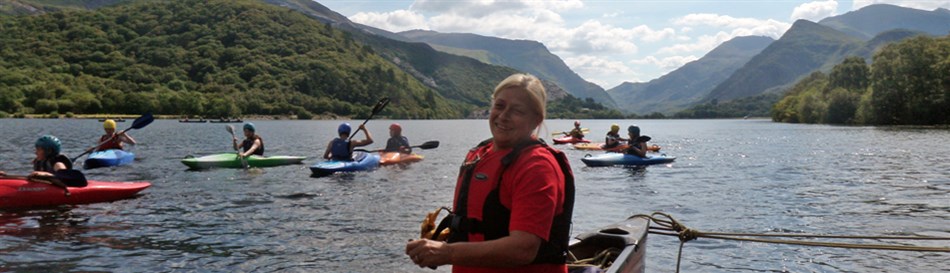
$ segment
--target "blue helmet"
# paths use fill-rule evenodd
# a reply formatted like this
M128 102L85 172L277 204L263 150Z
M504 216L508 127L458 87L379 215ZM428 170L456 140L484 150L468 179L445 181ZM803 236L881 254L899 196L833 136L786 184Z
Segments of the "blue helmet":
M50 135L44 135L37 140L34 147L42 148L46 152L47 156L50 156L59 154L61 150L61 141L54 136Z
M248 130L252 132L256 132L256 128L254 124L249 122L243 125L243 129L246 130Z
M349 134L351 131L351 126L347 123L343 123L339 125L338 130L338 134Z
M640 133L640 129L639 127L635 125L632 125L628 127L628 133L636 135L639 135Z

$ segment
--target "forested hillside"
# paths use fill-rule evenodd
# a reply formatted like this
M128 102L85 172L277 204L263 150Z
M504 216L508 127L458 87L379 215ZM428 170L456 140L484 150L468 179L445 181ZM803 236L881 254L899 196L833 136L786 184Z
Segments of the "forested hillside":
M350 35L291 10L252 1L188 1L136 3L87 11L68 11L29 16L0 16L0 110L9 113L136 113L148 111L163 114L198 114L208 116L235 116L243 114L294 114L305 118L317 114L355 115L366 114L379 97L391 97L393 102L382 114L397 118L461 118L472 105L447 99L377 55L372 48L357 42Z
M921 36L886 46L875 54L871 65L867 65L862 57L851 57L835 67L828 75L817 71L801 81L773 108L772 119L779 122L886 125L921 125L950 124L950 36L939 38Z

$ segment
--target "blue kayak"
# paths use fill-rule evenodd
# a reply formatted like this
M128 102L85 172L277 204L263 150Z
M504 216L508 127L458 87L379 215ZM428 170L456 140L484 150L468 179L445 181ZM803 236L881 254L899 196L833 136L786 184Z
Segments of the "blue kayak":
M336 172L348 172L372 170L376 168L380 165L380 155L373 153L373 154L362 152L353 152L353 160L346 161L336 160L330 160L314 164L310 168L314 176L324 176L332 174Z
M601 155L586 157L581 159L587 166L594 167L619 165L630 166L636 166L660 164L673 162L677 157L662 155L649 155L644 158L634 155L619 153L606 153Z
M133 153L115 149L108 149L110 150L96 151L88 156L83 165L84 169L89 169L103 167L118 166L130 164L134 161L135 156Z

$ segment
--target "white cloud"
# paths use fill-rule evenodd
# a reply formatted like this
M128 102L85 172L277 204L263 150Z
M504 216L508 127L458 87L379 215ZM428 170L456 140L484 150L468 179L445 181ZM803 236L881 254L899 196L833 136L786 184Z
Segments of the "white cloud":
M626 79L637 78L636 73L628 66L621 61L602 58L593 56L587 55L583 56L564 58L565 63L576 72L581 75L587 80L606 88L620 84L620 79Z
M944 0L853 0L852 9L856 10L872 4L888 4L930 11L940 8L950 9L950 1Z
M796 7L793 11L790 18L793 20L803 19L815 22L817 22L824 18L835 15L838 7L838 2L835 0L828 0L826 1L818 1L805 3Z
M349 17L351 21L362 24L371 26L393 32L397 32L416 29L429 29L424 16L414 12L406 10L397 10L395 11L382 13L370 12L361 12Z
M498 13L508 13L529 12L533 10L538 10L561 11L580 8L584 6L580 0L510 0L504 1L488 0L466 1L424 0L416 0L412 5L411 9L420 11L424 13L437 14L449 14L472 18L483 18Z
M673 70L680 67L685 64L698 59L698 57L692 55L684 56L672 56L660 58L651 55L644 58L635 60L631 60L630 63L640 65L649 65L656 66L660 68L665 71Z

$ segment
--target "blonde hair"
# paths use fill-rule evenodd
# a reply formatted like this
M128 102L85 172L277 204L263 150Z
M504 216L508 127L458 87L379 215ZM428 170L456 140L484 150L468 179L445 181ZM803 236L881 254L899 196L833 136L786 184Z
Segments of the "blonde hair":
M541 125L546 117L546 92L540 79L530 74L517 73L510 76L503 80L496 86L492 95L492 100L493 102L498 93L502 90L511 88L518 91L526 91L531 99L530 106L533 111L541 117L541 122L539 122L536 133L540 133L541 129Z

